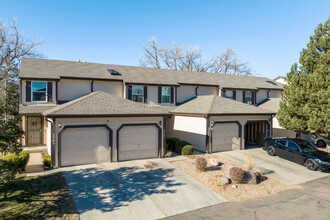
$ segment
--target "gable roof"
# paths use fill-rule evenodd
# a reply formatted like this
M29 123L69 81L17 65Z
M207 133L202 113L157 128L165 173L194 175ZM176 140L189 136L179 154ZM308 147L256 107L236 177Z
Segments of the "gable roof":
M243 103L233 100L227 98L221 97L214 95L205 95L201 96L198 96L194 99L186 103L181 105L175 109L170 112L176 114L194 114L217 115L260 115L264 114L269 115L275 114L276 112L263 109L259 108L255 106Z
M262 88L269 89L282 89L282 84L273 85L266 82L272 80L264 77L246 76L231 75L202 72L175 70L161 69L142 67L118 65L102 64L82 62L55 60L28 58L23 58L21 64L20 77L23 78L36 79L40 78L58 80L62 78L68 77L89 79L114 80L124 81L129 84L139 83L142 84L170 85L177 86L181 84L190 84L214 86L219 86L225 88L248 89L258 89ZM113 69L122 75L111 75L108 71L108 69Z
M160 107L156 106L151 106L122 98L116 96L102 91L97 91L56 107L44 112L43 114L48 117L98 117L102 116L106 117L117 116L157 116L170 115L170 114L167 108Z
M20 105L19 108L19 113L22 114L26 114L41 113L45 111L49 110L57 106L58 105L52 104L38 104L34 105Z
M266 99L257 105L259 106L257 107L268 110L275 111L277 112L279 109L280 108L279 103L281 99L282 98L268 98Z

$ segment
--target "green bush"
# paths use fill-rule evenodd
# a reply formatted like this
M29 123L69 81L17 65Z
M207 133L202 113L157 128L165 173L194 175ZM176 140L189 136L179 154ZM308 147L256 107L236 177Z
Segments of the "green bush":
M0 159L1 160L5 163L6 163L9 168L10 166L10 170L24 170L29 160L29 153L25 152L21 152L18 154L9 154L5 156Z
M167 137L166 139L166 143L167 143L171 146L169 147L173 147L174 148L176 143L181 140L179 139L174 137L170 138Z
M44 166L49 167L51 166L51 159L50 155L43 155L43 162Z
M192 155L194 151L194 147L191 145L187 145L183 147L181 152L183 152L180 154L185 155Z
M183 147L187 145L191 145L191 144L185 141L179 140L181 141L176 142L175 147L175 152L179 154L183 153L182 152Z

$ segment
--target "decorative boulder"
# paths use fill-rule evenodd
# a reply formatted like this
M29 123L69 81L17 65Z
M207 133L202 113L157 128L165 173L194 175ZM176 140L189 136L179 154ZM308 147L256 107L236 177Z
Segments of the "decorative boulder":
M219 180L222 184L226 185L230 183L229 179L227 177L223 176L219 178Z
M214 158L210 158L210 160L209 160L211 165L216 166L220 165L219 164L219 161Z
M247 184L251 184L256 185L257 183L258 173L252 170L245 170L244 173L244 183Z

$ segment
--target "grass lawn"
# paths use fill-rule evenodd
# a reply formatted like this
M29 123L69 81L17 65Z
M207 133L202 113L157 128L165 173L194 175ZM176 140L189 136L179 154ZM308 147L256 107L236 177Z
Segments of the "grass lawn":
M0 219L79 219L79 215L75 207L67 186L64 174L58 173L44 176L17 178L10 186L6 188L0 185Z

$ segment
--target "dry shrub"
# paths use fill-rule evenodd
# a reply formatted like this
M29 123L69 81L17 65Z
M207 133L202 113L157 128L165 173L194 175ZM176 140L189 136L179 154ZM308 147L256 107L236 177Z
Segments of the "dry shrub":
M254 169L255 165L255 163L254 159L250 156L248 156L250 155L246 156L245 161L246 162L245 166L249 169L251 170Z
M241 184L244 180L244 169L240 167L231 167L229 171L229 177L234 183Z
M195 161L195 165L197 170L202 171L206 171L207 163L207 162L206 158L201 157L197 157Z

